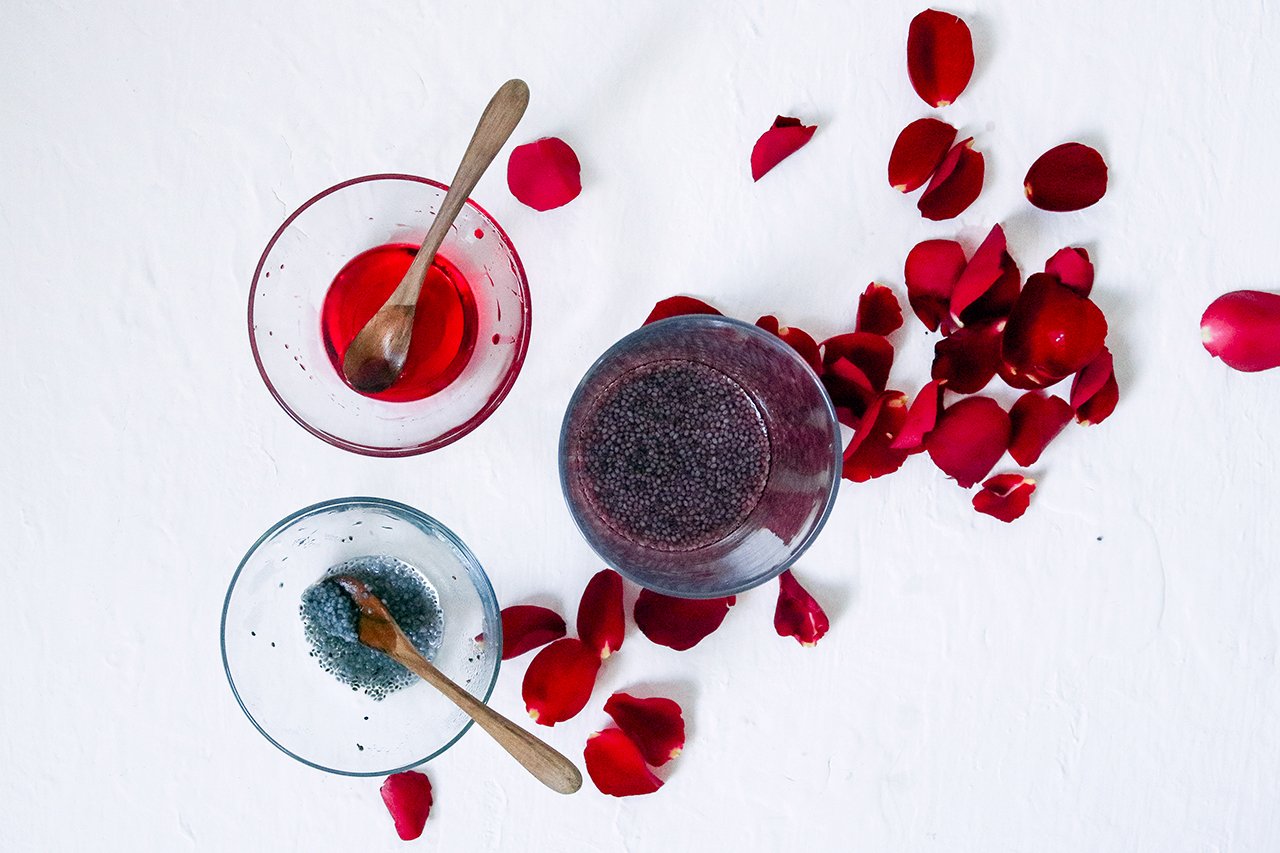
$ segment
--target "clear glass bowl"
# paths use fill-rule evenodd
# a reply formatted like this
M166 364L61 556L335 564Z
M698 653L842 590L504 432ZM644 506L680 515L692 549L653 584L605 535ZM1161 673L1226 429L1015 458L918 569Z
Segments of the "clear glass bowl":
M301 594L337 564L367 556L392 556L414 567L438 593L444 636L432 660L439 669L483 702L489 698L499 672L502 644L500 612L490 582L475 557L457 537L437 521L408 506L377 498L353 497L324 502L296 512L273 526L248 551L231 582L223 608L221 638L224 667L237 701L259 731L282 751L313 767L340 774L370 777L389 774L425 762L451 746L469 727L471 720L431 686L418 680L378 701L340 681L313 659L300 614Z
M815 372L787 343L757 327L724 317L697 315L668 318L642 327L613 346L589 369L570 400L560 436L560 477L569 512L586 540L603 560L627 578L654 591L682 598L713 598L738 593L778 576L810 545L823 526L836 497L842 469L842 437L833 407ZM759 424L726 432L702 410L715 395L728 396L728 411L753 412ZM693 395L640 378L654 375L693 377ZM673 537L663 542L637 531L654 529L657 522ZM688 507L674 513L660 503L669 495ZM671 430L647 413L654 405L663 411ZM720 467L711 480L705 472L711 456ZM622 405L624 388L632 400L647 399L655 402ZM632 426L616 428L624 408ZM724 522L698 527L705 518L723 518ZM730 485L716 491L725 471ZM712 389L703 388L699 376L709 377ZM636 433L622 441L617 436L629 429ZM705 484L684 488L684 482Z
M439 250L469 284L476 308L475 348L461 373L446 388L416 401L395 402L362 395L349 387L331 360L322 336L321 313L331 283L347 263L369 249L394 244L420 244L448 188L429 179L405 175L373 175L345 181L318 194L289 216L268 243L255 272L248 305L249 336L255 361L270 392L290 416L311 433L345 450L373 456L407 456L439 448L472 431L498 407L516 379L527 352L530 317L529 290L523 267L508 237L486 212L468 200Z

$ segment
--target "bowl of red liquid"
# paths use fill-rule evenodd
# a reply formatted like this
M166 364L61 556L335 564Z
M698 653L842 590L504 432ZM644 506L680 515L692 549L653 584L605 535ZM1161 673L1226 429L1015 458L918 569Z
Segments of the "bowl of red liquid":
M719 316L693 315L670 318L646 325L613 346L589 369L570 400L560 435L560 476L569 511L587 542L608 565L643 587L680 598L714 598L745 591L781 574L809 547L826 521L837 494L842 465L841 433L832 404L814 371L787 343L755 326Z
M472 431L498 407L516 379L527 350L530 315L529 289L520 259L504 231L482 208L468 200L445 239L424 284L405 370L391 387L374 395L358 392L346 382L340 365L350 342L402 279L448 188L424 177L383 174L351 179L321 192L288 217L268 243L256 270L250 294L248 317L252 352L265 384L286 412L307 430L337 447L372 456L407 456L439 448Z

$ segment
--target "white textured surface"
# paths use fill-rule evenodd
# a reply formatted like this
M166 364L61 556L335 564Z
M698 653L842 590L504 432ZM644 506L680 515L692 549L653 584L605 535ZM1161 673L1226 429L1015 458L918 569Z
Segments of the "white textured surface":
M673 695L688 713L689 741L657 795L618 801L588 788L568 799L543 791L476 731L427 769L437 791L423 850L553 850L1256 851L1280 847L1280 713L1276 471L1280 373L1233 374L1200 348L1197 325L1202 308L1227 289L1276 287L1273 246L1280 194L1274 95L1280 83L1280 7L1257 1L997 0L948 6L974 28L980 65L968 91L941 116L976 136L989 168L984 194L958 221L927 224L883 177L897 130L929 111L908 87L904 41L917 2L787 2L244 2L8 0L0 8L0 263L3 270L0 567L13 602L0 626L0 850L400 850L374 781L313 772L270 747L237 708L220 667L217 626L226 585L245 549L275 520L317 499L366 493L409 502L452 526L486 564L503 605L538 600L571 614L596 563L572 527L558 492L554 447L563 405L589 362L670 293L693 293L746 320L768 311L821 337L851 329L858 293L873 279L902 292L902 259L919 239L957 236L972 248L998 220L1025 272L1065 245L1086 245L1097 262L1096 300L1107 314L1123 398L1104 425L1069 429L1041 458L1032 510L1010 526L973 512L967 494L918 456L892 477L843 489L828 529L795 570L832 615L832 632L813 650L773 634L773 586L742 596L721 630L688 653L657 648L633 631L581 716L544 734L575 758L614 689ZM397 170L448 179L489 93L507 76L525 77L534 97L514 142L558 134L580 154L585 191L565 209L539 214L515 202L498 167L473 194L509 232L526 265L534 297L533 340L523 374L498 414L462 442L418 459L373 461L332 449L297 428L266 393L248 352L244 302L258 253L285 215L320 189L354 175ZM1079 214L1042 214L1021 200L1020 178L1038 153L1069 139L1097 145L1112 168L1107 198ZM820 126L811 143L755 185L748 174L750 146L779 113ZM926 378L931 338L909 317L890 385L913 394ZM524 657L505 666L493 704L520 719Z

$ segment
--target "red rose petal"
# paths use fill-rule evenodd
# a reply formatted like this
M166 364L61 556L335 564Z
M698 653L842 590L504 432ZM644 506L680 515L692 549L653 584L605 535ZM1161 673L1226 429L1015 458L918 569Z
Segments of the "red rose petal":
M665 595L646 589L642 589L633 608L633 616L637 626L652 642L677 650L685 650L694 646L719 627L736 600L735 596L710 599L682 599Z
M1084 425L1093 425L1101 422L1113 412L1118 402L1118 385L1115 378L1112 354L1105 348L1097 358L1078 373L1073 383L1070 398L1078 422Z
M695 314L704 314L722 316L722 313L707 303L695 298L686 296L673 296L658 302L642 325L646 325L655 321L675 316Z
M501 613L503 636L502 660L507 660L566 636L566 623L561 616L548 608L532 605L518 605L503 609Z
M625 614L623 600L623 583L621 575L611 569L604 569L597 573L589 582L580 601L577 617L577 633L583 643L597 652L603 660L622 645L625 634Z
M1021 466L1028 467L1036 463L1046 446L1061 432L1074 416L1073 407L1059 397L1029 390L1015 402L1009 413L1012 429L1012 433L1008 450L1012 458Z
M890 185L895 189L905 193L913 191L924 185L938 169L949 151L957 133L956 129L945 122L932 118L921 118L911 123L901 131L892 150L888 166L888 177Z
M807 647L814 646L829 630L829 620L822 608L794 577L788 569L779 576L779 596L775 610L774 623L777 633L784 637L795 637L800 644Z
M753 148L751 156L751 164L753 180L757 181L780 162L806 144L815 132L817 126L803 126L798 118L778 116L772 127L760 137Z
M988 474L1008 447L1011 434L1011 424L1008 414L991 398L975 396L962 399L942 411L934 429L925 436L923 443L933 461L944 473L953 478L964 488L969 488Z
M970 138L954 146L933 176L917 204L918 209L925 218L935 221L951 219L963 212L980 194L984 179L985 165L983 155L972 148L973 139Z
M1039 273L1030 276L1010 314L1003 337L1003 359L1018 372L1036 374L1045 377L1061 378L1075 373L1095 358L1103 350L1108 325L1100 309L1088 298L1060 283L1054 276Z
M406 841L420 838L433 802L431 785L427 776L417 771L406 771L390 775L379 789L385 805L393 818L396 830L401 839Z
M938 414L942 407L942 383L932 380L922 388L908 410L907 415L897 437L890 445L892 449L905 450L913 453L923 450L923 438L935 427Z
M1214 300L1203 314L1200 328L1205 349L1233 369L1244 372L1255 372L1280 366L1280 294L1251 290L1240 290L1227 293Z
M1118 402L1118 386L1114 373L1111 373L1102 388L1092 397L1076 409L1076 418L1078 423L1085 426L1094 425L1106 419L1114 410Z
M846 358L841 358L824 368L820 379L831 400L839 422L856 430L864 415L875 401L880 392L875 389L866 375Z
M641 795L656 792L664 783L650 771L636 745L620 729L607 729L589 736L584 751L584 759L588 774L596 786L602 793L618 797Z
M1089 296L1094 280L1094 267L1085 248L1069 247L1060 250L1046 262L1045 272L1056 276L1061 283L1084 296Z
M846 359L863 373L877 392L884 391L892 364L894 353L893 346L883 336L862 332L853 332L826 339L820 346L825 371L841 359Z
M996 374L1001 361L1001 347L1002 333L1005 321L1001 320L963 327L935 343L935 353L931 370L932 380L944 381L948 389L958 393L969 394L981 391Z
M1102 157L1096 150L1079 143L1066 143L1050 150L1039 157L1030 168L1024 180L1024 190L1029 201L1038 208L1050 211L1073 211L1085 208L1099 201L1105 193L1107 184L1107 167Z
M539 211L544 211L562 206L575 198L581 191L580 166L577 156L569 145L554 136L516 147L511 153L508 164L508 183L510 191L521 202Z
M930 9L918 14L910 24L907 44L909 76L913 87L923 100L936 109L953 103L966 87L974 70L974 58L971 32L964 21L956 16Z
M903 322L901 307L896 295L888 287L871 283L860 297L855 327L856 331L886 336L900 328Z
M1035 489L1035 481L1018 474L1003 474L990 478L983 483L981 490L975 493L972 501L975 509L979 512L990 515L1004 522L1011 522L1022 515L1029 505L1030 498Z
M862 482L892 473L900 468L910 454L910 450L896 449L892 445L907 416L908 410L905 393L888 391L880 395L862 417L856 433L844 450L842 476L846 479L856 482Z
M777 318L770 315L765 315L756 322L757 327L764 329L780 338L798 352L815 371L820 373L822 368L818 344L809 334L800 329L793 327L781 326Z
M953 322L957 325L978 322L1006 316L1016 302L1021 286L1020 272L1007 250L1005 235L1001 226L996 224L964 268L952 291L949 308Z
M604 708L625 735L631 740L647 763L654 766L660 766L679 755L685 742L685 727L680 706L673 700L659 697L649 698L639 698L620 692L610 697Z
M601 662L600 655L580 640L573 638L563 638L542 649L534 658L526 671L522 687L522 695L531 717L539 724L550 726L572 718L582 709L590 698Z
M954 329L950 317L950 302L956 285L967 265L963 249L958 242L949 240L929 240L917 244L909 253L906 259L904 272L909 304L914 312L930 331L937 331L942 324L944 335Z

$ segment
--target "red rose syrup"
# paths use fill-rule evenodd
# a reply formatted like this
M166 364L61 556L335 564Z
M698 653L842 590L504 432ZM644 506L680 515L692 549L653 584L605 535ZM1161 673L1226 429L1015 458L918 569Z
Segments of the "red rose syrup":
M444 256L437 254L428 272L417 305L411 342L403 373L387 390L365 396L396 402L416 401L441 391L460 375L475 347L477 331L476 307L469 285L459 271ZM342 361L352 340L397 287L419 250L413 244L390 244L369 249L348 262L337 275L326 296L320 316L324 345L335 370L342 376Z

